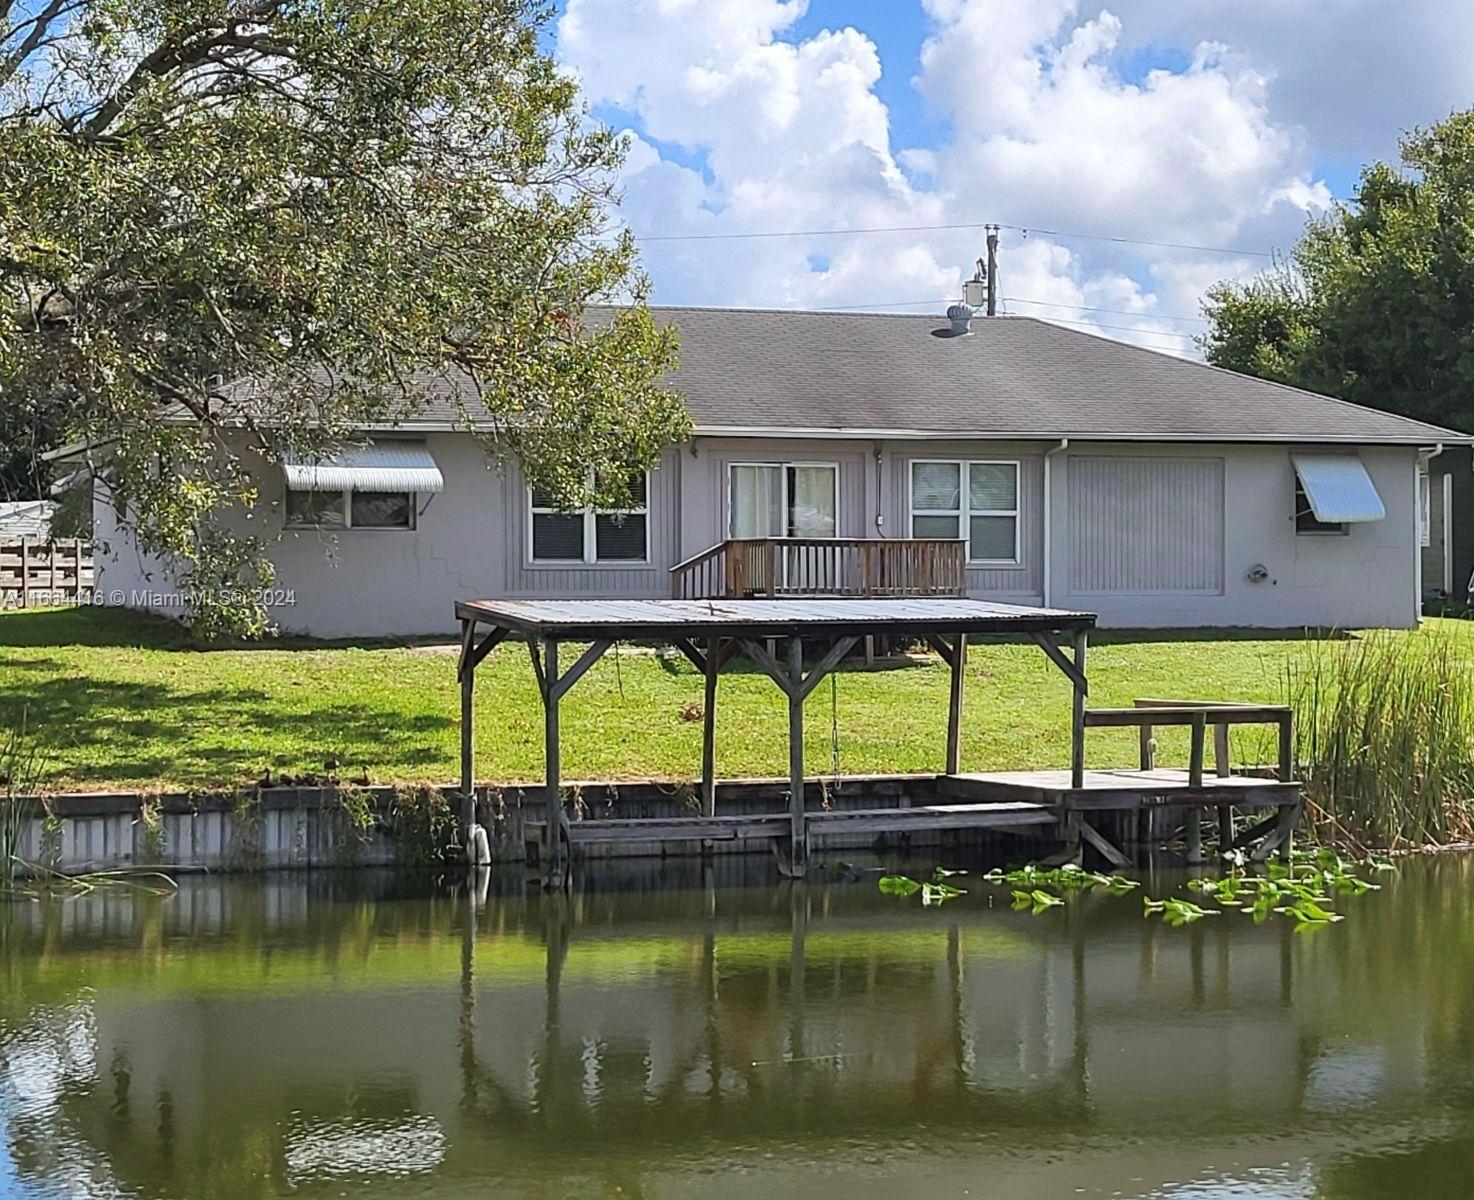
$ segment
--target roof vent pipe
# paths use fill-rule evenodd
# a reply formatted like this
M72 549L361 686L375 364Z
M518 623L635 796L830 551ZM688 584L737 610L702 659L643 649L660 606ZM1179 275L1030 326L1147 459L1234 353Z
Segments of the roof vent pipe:
M973 308L965 303L957 303L950 306L947 310L947 314L951 327L951 336L961 336L971 333L971 320L974 314Z

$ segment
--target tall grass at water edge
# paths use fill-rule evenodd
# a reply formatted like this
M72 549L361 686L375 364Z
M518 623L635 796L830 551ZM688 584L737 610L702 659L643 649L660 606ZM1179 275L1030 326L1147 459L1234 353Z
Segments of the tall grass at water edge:
M1474 835L1474 642L1458 635L1424 630L1408 634L1374 632L1351 638L1326 638L1309 643L1305 654L1294 657L1285 668L1286 693L1296 717L1295 756L1297 776L1305 782L1309 823L1324 837L1360 846L1392 849L1468 839Z
M23 872L22 854L27 834L38 813L38 806L33 794L38 776L38 753L23 720L17 724L0 730L0 890L13 884Z

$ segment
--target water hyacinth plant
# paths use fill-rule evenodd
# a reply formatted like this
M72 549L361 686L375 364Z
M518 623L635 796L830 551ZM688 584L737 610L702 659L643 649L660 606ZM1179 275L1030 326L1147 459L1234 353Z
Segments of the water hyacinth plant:
M1296 715L1295 773L1305 783L1309 821L1323 839L1355 847L1395 848L1471 838L1474 833L1474 641L1461 631L1423 630L1407 634L1376 632L1350 638L1328 638L1313 642L1286 666L1284 689Z
M899 875L882 875L878 882L879 889L882 893L903 896L911 896L920 892L923 906L934 906L967 893L961 889L944 881L949 877L963 873L938 867L934 869L932 880L923 882Z

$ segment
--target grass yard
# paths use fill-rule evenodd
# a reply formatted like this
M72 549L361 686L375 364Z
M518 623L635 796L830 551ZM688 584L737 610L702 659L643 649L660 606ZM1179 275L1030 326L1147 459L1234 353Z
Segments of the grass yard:
M42 783L46 788L193 787L250 783L266 772L319 773L333 759L344 777L366 774L372 782L449 782L458 775L458 697L451 646L276 644L200 651L167 623L112 609L56 609L0 613L0 728L23 722L43 752ZM564 778L690 778L699 771L701 679L684 660L625 647L607 656L571 691L563 706ZM1297 634L1211 632L1097 634L1091 646L1092 705L1128 704L1136 696L1281 701L1287 660L1308 650ZM1032 644L975 644L967 666L962 769L1042 767L1067 764L1069 693L1063 677ZM939 660L922 664L849 669L836 675L835 704L841 769L846 773L939 770L942 762L948 679ZM530 666L520 645L496 650L478 671L477 778L501 781L536 780L541 774L541 715ZM786 706L775 685L741 661L722 677L717 718L719 776L786 774ZM806 761L812 775L831 772L831 691L826 681L806 706ZM1091 731L1086 754L1093 765L1132 764L1137 750L1131 731ZM1424 626L1465 637L1468 623L1433 621ZM1160 760L1186 752L1169 741ZM1244 743L1235 754L1248 758L1257 747Z

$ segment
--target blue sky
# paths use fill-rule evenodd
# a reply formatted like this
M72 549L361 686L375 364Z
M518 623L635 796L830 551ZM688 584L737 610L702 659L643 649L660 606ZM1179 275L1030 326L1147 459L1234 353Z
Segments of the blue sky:
M1350 194L1363 161L1395 154L1399 132L1474 101L1474 58L1456 48L1474 43L1474 14L1423 0L1325 0L1314 7L1262 0L884 0L561 0L550 46L580 77L596 115L637 138L623 177L625 222L639 234L686 240L642 243L657 302L821 307L941 303L955 295L981 244L980 232L933 228L988 219L1033 230L1004 233L1005 277L1019 310L1184 353L1203 290L1220 278L1246 278L1294 242L1307 219ZM876 227L913 232L757 240L735 234ZM1146 243L1255 251L1237 255Z

